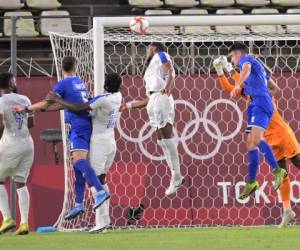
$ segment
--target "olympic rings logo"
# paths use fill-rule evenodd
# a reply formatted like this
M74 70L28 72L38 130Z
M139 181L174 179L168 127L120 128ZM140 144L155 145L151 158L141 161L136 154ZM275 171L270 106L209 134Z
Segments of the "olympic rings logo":
M181 135L179 137L177 129L174 126L174 136L177 142L182 144L184 150L192 159L203 160L209 159L214 157L218 153L221 146L222 142L233 139L240 131L242 127L243 119L243 115L239 107L235 103L230 100L224 99L217 99L208 104L204 110L202 118L199 113L199 112L195 106L191 103L185 100L175 100L174 103L176 105L183 105L191 111L194 115L194 119L186 123ZM223 104L231 106L237 113L238 116L238 120L236 128L233 132L227 135L222 135L222 134L217 124L213 121L208 119L208 115L212 108L219 104ZM148 158L154 161L161 161L165 159L164 155L160 156L154 155L147 151L143 144L144 141L150 138L155 131L155 129L151 127L147 134L144 135L145 131L150 125L150 121L146 122L141 128L138 133L138 137L132 137L126 134L121 127L120 122L121 117L119 117L119 122L117 122L117 128L121 136L126 140L135 143L137 143L142 153ZM202 123L205 131L212 139L216 140L216 144L214 149L207 154L201 155L191 151L188 146L187 141L188 140L192 139L199 129L200 122ZM189 132L189 131L193 125L193 129Z

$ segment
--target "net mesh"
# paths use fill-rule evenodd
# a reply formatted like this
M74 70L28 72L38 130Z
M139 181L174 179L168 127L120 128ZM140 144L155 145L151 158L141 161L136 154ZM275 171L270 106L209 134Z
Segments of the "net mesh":
M145 90L142 77L146 55L146 49L149 42L156 41L163 42L172 58L177 75L172 93L175 100L176 113L174 133L178 143L182 173L186 181L183 187L172 197L166 197L164 193L169 184L170 174L161 150L156 142L155 131L150 128L146 110L125 111L121 114L116 133L117 151L114 163L109 171L107 180L111 192L110 211L112 222L116 227L127 227L131 225L143 227L241 225L261 225L276 224L280 222L282 205L272 186L272 176L269 168L265 163L261 164L258 179L261 186L254 196L244 201L237 199L245 182L247 170L246 164L245 121L244 113L247 103L242 100L237 101L230 99L228 95L222 92L212 65L213 60L221 54L227 55L229 46L235 41L243 41L249 45L251 53L257 55L273 74L273 78L282 90L281 95L277 97L279 109L299 138L299 124L297 120L299 116L300 89L299 78L299 37L295 34L278 33L268 34L212 34L204 36L200 34L158 34L136 35L128 32L128 28L113 29L107 28L104 35L105 45L105 72L115 71L123 75L122 93L126 102L145 97ZM58 69L63 56L71 54L79 58L79 75L86 80L92 91L93 61L93 41L91 32L84 35L67 35L52 34L51 38ZM68 222L62 218L74 204L74 194L73 190L74 180L72 169L68 161L66 168L66 185L64 206L62 214L57 223L59 229L64 230L84 229L93 225L94 215L91 207L92 201L89 191L85 197L87 212L74 221ZM292 167L288 171L292 182L292 204L295 211L299 210L296 205L300 202L300 189L299 174L296 168ZM141 211L140 218L133 216L135 211ZM146 210L141 209L141 203Z

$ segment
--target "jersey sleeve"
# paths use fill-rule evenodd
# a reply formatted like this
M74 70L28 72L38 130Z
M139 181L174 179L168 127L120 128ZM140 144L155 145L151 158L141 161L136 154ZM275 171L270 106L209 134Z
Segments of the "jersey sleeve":
M251 58L247 56L245 56L241 58L239 62L240 69L242 69L245 64L252 64Z
M165 64L169 62L169 61L165 53L166 52L159 52L158 54L161 64Z
M90 108L93 110L100 108L106 105L106 98L104 98L108 95L106 94L102 95L97 96L91 100L89 102Z
M57 94L61 97L64 95L65 91L65 85L63 81L59 81L53 88L52 91Z

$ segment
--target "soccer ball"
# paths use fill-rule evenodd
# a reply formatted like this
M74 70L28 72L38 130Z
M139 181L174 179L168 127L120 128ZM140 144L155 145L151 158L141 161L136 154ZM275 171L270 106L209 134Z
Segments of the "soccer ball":
M130 21L129 25L130 31L135 33L144 34L147 30L149 26L149 23L145 18L141 17L135 17Z

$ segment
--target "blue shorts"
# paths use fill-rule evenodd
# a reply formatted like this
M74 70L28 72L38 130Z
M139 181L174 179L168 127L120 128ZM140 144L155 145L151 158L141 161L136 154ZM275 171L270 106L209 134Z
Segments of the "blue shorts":
M264 129L265 131L269 126L269 124L271 120L273 113L274 112L267 112L260 106L254 105L252 104L248 106L247 112L248 122L246 132L249 133L251 132L251 128L254 127L259 127Z
M92 132L92 130L85 131L84 133L80 132L80 133L75 130L72 130L71 128L69 136L70 146L70 151L84 151L88 152L90 147L90 140Z

